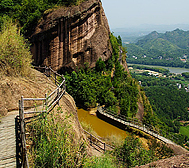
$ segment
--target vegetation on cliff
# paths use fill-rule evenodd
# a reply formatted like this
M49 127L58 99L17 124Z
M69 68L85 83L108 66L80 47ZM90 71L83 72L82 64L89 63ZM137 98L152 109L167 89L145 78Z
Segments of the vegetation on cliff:
M0 3L0 28L2 24L4 19L11 18L16 22L18 23L21 28L21 32L28 36L29 35L31 35L32 31L33 31L37 24L39 19L43 16L44 11L51 9L58 6L64 6L77 5L86 0L2 0Z
M87 63L85 68L80 70L74 71L70 74L67 73L65 76L67 81L67 89L68 93L72 95L76 101L78 105L81 105L87 108L94 107L99 103L109 109L116 112L126 116L127 117L135 117L138 110L138 102L140 98L142 104L145 102L144 107L146 107L144 110L145 116L148 116L144 121L150 123L151 123L149 116L153 117L152 110L148 101L144 101L147 99L142 91L140 93L140 88L136 80L133 79L123 68L120 64L118 58L120 57L121 43L118 42L121 41L111 34L110 41L112 45L113 53L112 58L107 61L106 64L100 59L97 61L95 69L92 70L88 68ZM121 50L124 52L124 49Z
M5 21L2 27L2 31L0 33L0 74L3 74L9 76L21 75L22 76L28 76L30 75L29 68L31 67L30 63L32 62L32 55L31 55L29 46L27 42L24 37L20 35L20 32L16 25L11 22L12 21L7 21L6 23Z
M70 115L66 115L65 119L61 121L60 116L62 112L61 108L57 108L57 111L52 113L48 115L41 115L39 119L33 122L28 127L32 133L33 137L29 140L34 142L30 148L30 153L29 158L31 167L82 167L86 168L90 167L97 168L102 167L106 168L127 167L131 167L148 163L159 159L168 157L172 156L172 150L171 150L163 144L160 143L155 140L149 140L148 147L149 145L149 149L146 149L142 144L140 140L134 136L128 137L124 140L117 143L115 141L113 142L115 149L111 151L107 151L105 155L97 157L92 157L88 155L87 150L87 145L85 141L77 139L72 131L72 126L68 121L71 116Z
M125 167L129 167L127 168L133 167L139 165L143 165L153 161L158 160L164 158L171 157L173 153L173 151L165 145L160 143L155 140L149 140L149 150L144 148L144 147L139 139L134 137L135 136L129 136L131 137L126 137L124 141L123 141L121 145L116 146L115 151L114 149L113 153L122 164Z

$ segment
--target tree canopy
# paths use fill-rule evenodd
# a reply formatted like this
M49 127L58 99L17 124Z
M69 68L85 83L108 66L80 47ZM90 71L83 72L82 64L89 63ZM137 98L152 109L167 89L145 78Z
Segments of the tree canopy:
M11 18L16 22L20 25L22 33L27 36L30 35L36 26L39 20L43 15L44 11L53 8L58 5L64 6L77 5L86 0L13 0L2 0L0 3L0 25L2 25L4 19Z

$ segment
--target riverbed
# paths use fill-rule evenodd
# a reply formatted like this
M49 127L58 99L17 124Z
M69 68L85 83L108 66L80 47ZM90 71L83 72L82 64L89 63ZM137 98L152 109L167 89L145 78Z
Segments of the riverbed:
M86 123L91 125L92 128L100 137L105 138L110 136L113 135L121 137L124 139L124 138L129 135L128 134L127 132L116 127L100 119L96 116L95 115L91 115L90 112L87 111L83 109L79 108L77 109L79 121L82 122L86 122Z
M162 68L167 69L171 72L169 73L182 74L184 72L189 72L189 69L183 68L169 67L160 66L150 65L136 64L128 64L127 63L128 67L134 65L142 66L151 67Z

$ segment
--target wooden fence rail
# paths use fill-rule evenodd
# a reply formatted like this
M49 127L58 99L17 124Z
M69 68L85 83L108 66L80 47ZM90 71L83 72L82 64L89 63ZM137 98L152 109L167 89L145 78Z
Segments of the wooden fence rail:
M113 112L102 107L98 106L98 112L103 115L104 115L109 118L110 118L130 127L133 127L138 129L142 131L155 137L156 138L161 140L165 142L166 143L168 142L173 144L178 141L178 138L174 136L173 135L168 133L164 133L164 132L158 129L153 126L148 124L144 124L141 122L135 119L129 118L122 115L116 114ZM169 139L173 140L175 142L171 142Z
M88 141L89 139L91 146L93 144L100 148L101 150L105 151L108 149L105 147L108 147L112 149L114 149L114 147L110 145L109 145L106 143L97 138L96 137L85 130L83 130L85 133L89 135ZM102 145L97 144L99 143Z
M46 93L44 98L25 98L22 96L20 101L19 99L19 118L21 125L21 149L21 164L23 168L29 168L28 156L27 155L26 136L25 125L26 127L26 120L29 119L34 118L32 117L25 117L26 114L45 113L49 113L54 108L56 104L59 104L59 101L64 94L65 94L66 88L65 84L65 80L64 76L59 74L50 67L34 67L44 73L47 77L49 77L54 80L55 85L57 85L57 88L52 92L48 95ZM43 101L42 102L38 107L42 107L42 110L40 111L37 110L37 105L33 106L24 106L25 102L29 102L31 101L36 103L37 102ZM35 109L32 111L26 111L24 110L29 108L29 107ZM62 81L61 83L57 80L59 79Z

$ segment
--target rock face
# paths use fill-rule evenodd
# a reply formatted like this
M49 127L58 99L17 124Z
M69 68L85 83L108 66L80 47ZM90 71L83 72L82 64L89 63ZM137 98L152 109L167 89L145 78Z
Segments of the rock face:
M88 62L90 68L94 67L97 60L101 57L103 61L108 60L112 54L112 50L111 45L109 39L110 31L107 19L104 13L101 2L100 0L89 0L82 3L78 6L69 7L65 7L59 8L49 13L44 15L43 19L36 28L35 33L31 36L31 40L32 44L31 49L35 65L47 66L51 66L55 70L60 70L66 68L73 70L77 67L83 67L85 62Z

